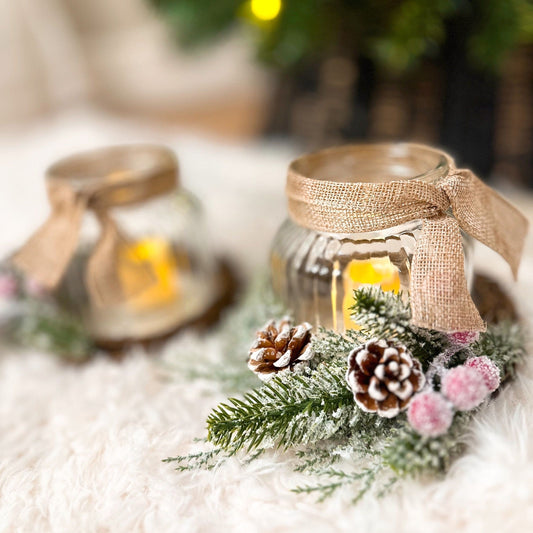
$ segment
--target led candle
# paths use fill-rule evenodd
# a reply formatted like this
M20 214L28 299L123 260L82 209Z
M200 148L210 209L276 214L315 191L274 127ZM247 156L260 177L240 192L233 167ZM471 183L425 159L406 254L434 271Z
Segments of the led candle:
M344 270L343 275L344 296L343 301L343 311L344 325L345 329L356 329L358 326L350 317L353 300L353 291L363 286L374 285L379 286L385 291L391 291L398 293L400 289L400 280L398 268L393 264L388 256L362 260L354 259L350 261Z
M126 244L120 253L118 262L119 276L125 294L130 295L125 304L137 311L149 310L167 304L176 298L179 292L178 273L176 259L171 244L161 237L151 237ZM138 270L139 263L145 266L152 279L152 283L147 284L144 288L139 289Z

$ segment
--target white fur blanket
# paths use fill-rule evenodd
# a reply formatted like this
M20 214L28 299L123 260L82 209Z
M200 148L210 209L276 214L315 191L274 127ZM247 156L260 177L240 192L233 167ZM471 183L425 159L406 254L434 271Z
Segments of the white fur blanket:
M349 506L350 493L319 505L309 498L289 492L300 480L283 463L284 457L266 457L246 469L234 462L216 471L180 475L161 459L193 449L192 439L203 434L205 416L221 397L206 394L203 384L166 381L160 371L160 355L135 352L120 363L101 356L81 368L66 365L46 354L0 352L0 531L73 532L242 532L432 531L533 532L533 366L529 360L521 370L520 378L491 404L472 427L470 451L457 461L444 481L408 482L400 492L379 501L368 497L356 507ZM164 140L177 150L183 160L183 181L204 199L214 243L238 260L246 273L264 264L268 244L284 213L283 189L284 173L291 151L279 146L238 147L144 130L84 114L75 114L0 141L3 174L0 180L0 251L5 252L19 243L47 213L41 178L43 169L51 159L71 150L113 141ZM528 317L533 311L533 241L529 240L520 280L514 291ZM215 340L187 334L175 339L166 349L186 354L188 346L218 352ZM491 251L479 249L480 262L507 280L511 275ZM520 203L533 216L533 200L523 196Z

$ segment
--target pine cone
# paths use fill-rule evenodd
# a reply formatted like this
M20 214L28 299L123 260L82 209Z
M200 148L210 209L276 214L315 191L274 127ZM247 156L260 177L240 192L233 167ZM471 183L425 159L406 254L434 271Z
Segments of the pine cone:
M269 323L257 333L257 338L250 350L249 354L248 367L257 374L259 378L265 381L272 377L278 372L286 370L292 370L296 364L309 360L314 356L310 343L312 325L305 323L292 327L289 319L283 318L277 326L275 320Z
M348 364L347 381L354 394L355 401L360 408L367 412L376 412L379 416L390 418L397 416L401 411L406 409L413 395L425 385L425 378L419 361L413 358L404 346L395 344L391 341L374 339L354 349L349 355Z

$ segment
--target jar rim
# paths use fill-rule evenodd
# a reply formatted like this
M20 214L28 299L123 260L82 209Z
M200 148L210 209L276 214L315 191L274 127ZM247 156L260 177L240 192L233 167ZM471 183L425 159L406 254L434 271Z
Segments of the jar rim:
M179 171L178 161L172 150L162 145L142 144L129 144L125 145L114 145L78 152L54 162L46 171L46 179L49 186L59 185L63 187L67 186L76 193L88 195L92 204L104 207L133 204L170 192L177 187Z
M443 151L426 145L414 143L358 143L324 149L304 155L294 160L290 165L289 170L308 178L326 181L354 183L360 182L373 183L382 183L399 180L419 180L431 182L447 175L453 164L452 158Z

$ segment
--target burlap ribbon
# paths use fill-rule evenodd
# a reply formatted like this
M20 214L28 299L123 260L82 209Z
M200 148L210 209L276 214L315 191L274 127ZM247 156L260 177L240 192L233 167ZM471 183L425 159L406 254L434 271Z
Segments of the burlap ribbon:
M385 183L334 181L311 177L319 164L336 156L335 150L327 150L317 160L317 154L306 156L293 162L289 169L287 184L288 207L291 218L300 225L321 232L349 234L382 230L415 220L422 220L421 235L417 240L411 267L409 291L412 311L412 322L416 326L443 331L483 331L485 326L470 296L465 276L461 229L497 252L508 262L516 278L528 225L527 218L469 171L455 169L452 160L446 155L448 173L434 184L415 179L383 182Z
M120 251L128 246L128 239L118 227L111 213L113 207L135 204L174 189L177 184L177 163L172 153L167 148L146 145L110 147L74 155L51 166L47 173L47 189L51 211L48 219L12 258L13 264L38 283L51 291L58 286L77 248L84 215L89 210L93 212L99 222L101 230L99 239L90 254L85 273L87 290L92 302L99 306L114 305L144 289L154 282L152 271L142 264L131 264L130 269L135 268L135 284L129 283L129 294L125 294L117 269Z

